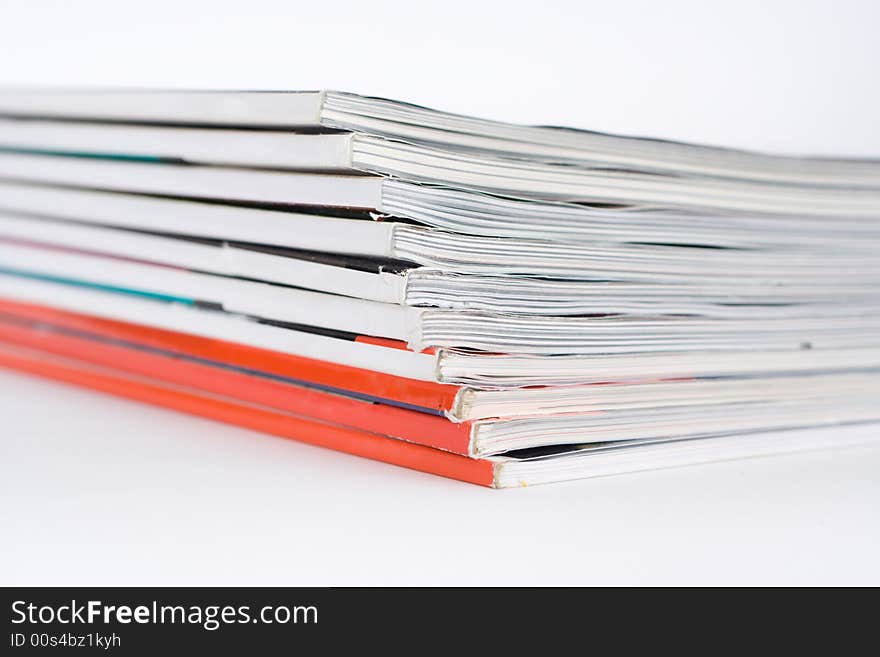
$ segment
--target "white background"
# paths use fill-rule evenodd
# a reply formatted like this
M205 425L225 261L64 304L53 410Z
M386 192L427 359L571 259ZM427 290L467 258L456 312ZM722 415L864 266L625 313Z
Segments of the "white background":
M490 491L0 371L0 584L641 584L880 583L880 448L862 448L703 466L510 491ZM497 2L354 2L310 3L62 2L0 1L0 83L228 88L341 89L511 121L553 124L788 152L880 156L879 5L873 2ZM846 430L872 434L880 429L871 426Z

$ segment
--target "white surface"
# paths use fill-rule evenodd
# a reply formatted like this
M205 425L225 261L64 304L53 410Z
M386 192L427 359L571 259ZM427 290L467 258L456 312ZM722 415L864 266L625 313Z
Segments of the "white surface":
M857 584L880 583L878 507L880 500L880 448L858 448L700 466L504 491L492 491L0 370L0 411L4 420L0 518L4 539L0 545L0 584L286 585L379 584ZM878 431L877 425L848 431Z
M733 584L880 583L880 447L729 463L509 491L489 491L0 371L0 527L0 584L571 584L616 583ZM880 85L876 84L878 4L871 2L648 2L438 3L336 2L332 11L313 3L201 3L29 2L0 2L0 58L0 83L238 88L341 88L505 120L557 124L796 153L880 156Z

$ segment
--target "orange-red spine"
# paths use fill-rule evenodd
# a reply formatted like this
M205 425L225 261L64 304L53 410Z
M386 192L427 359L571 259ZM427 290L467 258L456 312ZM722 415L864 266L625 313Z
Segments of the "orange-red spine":
M161 380L328 421L464 454L468 453L471 427L469 423L456 424L443 417L395 407L352 399L252 375L163 355L56 332L49 332L0 321L0 340L95 364Z
M303 380L401 402L433 410L450 410L459 387L436 382L416 380L382 373L225 341L119 321L100 318L39 305L0 299L0 311L67 327L143 344L149 346L296 379Z
M2 347L0 351L0 365L25 372L227 423L409 468L471 483L492 487L494 480L494 465L489 461L474 459L444 451L359 430L252 406L231 400L222 399L137 378L105 368L76 364L40 352Z

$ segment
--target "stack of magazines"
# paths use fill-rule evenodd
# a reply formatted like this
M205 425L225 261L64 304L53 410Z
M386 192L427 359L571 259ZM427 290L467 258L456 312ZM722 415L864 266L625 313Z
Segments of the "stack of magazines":
M258 430L487 486L510 487L685 464L851 444L872 439L864 432L788 430L880 420L880 161L787 157L560 128L512 125L435 111L399 102L335 92L11 91L0 92L0 365Z

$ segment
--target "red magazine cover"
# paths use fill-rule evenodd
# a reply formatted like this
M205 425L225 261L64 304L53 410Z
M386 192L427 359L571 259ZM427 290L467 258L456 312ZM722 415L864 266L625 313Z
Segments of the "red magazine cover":
M22 321L34 318L0 314L0 341L42 351L139 376L144 376L240 400L398 438L466 455L470 438L471 422L455 423L440 415L328 392L253 373L187 358L183 354L144 349L142 343L122 343L118 340L130 332L123 326L113 332L116 342L95 339L97 334L86 335L61 331L57 328L70 328L70 324L38 324L27 324Z
M68 358L64 358L38 350L4 344L0 345L0 366L163 407L251 429L466 482L487 486L494 486L495 466L491 461L471 458L450 452L334 423L200 391Z
M333 388L369 395L432 411L444 411L452 409L459 386L408 378L250 346L228 341L204 337L115 320L101 318L40 305L9 300L0 298L0 313L31 319L147 346L298 380L307 381ZM394 341L377 341L365 338L363 341L392 348L399 347Z

